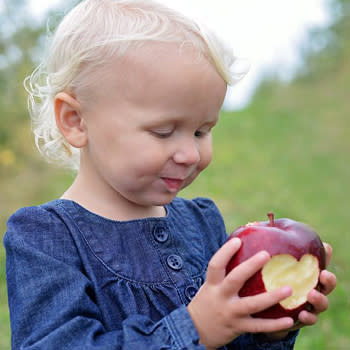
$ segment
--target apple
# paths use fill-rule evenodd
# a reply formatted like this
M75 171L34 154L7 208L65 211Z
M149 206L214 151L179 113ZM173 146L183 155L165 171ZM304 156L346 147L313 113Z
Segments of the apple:
M274 213L268 213L269 221L249 223L236 229L228 238L239 237L242 243L239 250L227 265L227 273L240 264L258 252L264 250L270 254L271 258L263 267L263 268L248 279L239 292L240 297L251 296L276 289L283 286L290 286L293 291L291 296L283 300L278 304L253 315L253 317L268 318L291 317L296 321L301 310L309 310L310 306L307 301L307 294L314 288L319 288L319 274L325 267L325 250L321 239L313 229L303 223L284 218L274 220Z

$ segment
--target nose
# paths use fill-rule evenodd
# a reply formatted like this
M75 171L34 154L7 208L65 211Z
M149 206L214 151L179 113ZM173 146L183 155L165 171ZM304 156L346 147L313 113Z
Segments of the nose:
M181 144L179 144L173 157L175 163L180 164L186 165L190 165L197 164L200 160L200 151L198 142L194 139L191 138L190 140L182 140Z

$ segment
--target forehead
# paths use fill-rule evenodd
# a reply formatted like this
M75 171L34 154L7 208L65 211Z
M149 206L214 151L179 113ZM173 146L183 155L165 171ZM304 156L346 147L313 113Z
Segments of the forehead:
M187 42L181 44L177 43L168 43L151 42L138 46L130 48L126 54L121 57L115 57L102 67L101 71L97 73L104 84L108 84L111 88L115 88L119 87L136 89L147 84L154 87L158 84L164 84L167 82L174 84L181 84L183 88L191 83L195 85L195 83L201 81L204 73L209 73L215 78L223 81L217 72L215 65L207 58L205 54L194 47L191 43ZM192 79L196 75L198 79Z
M122 57L111 57L107 65L106 63L100 73L108 75L112 72L110 71L118 72L120 77L132 76L134 74L143 72L143 78L152 71L165 69L170 69L175 66L206 66L210 65L215 69L215 65L211 65L205 54L193 46L190 42L178 43L147 42L149 43L137 44L129 49Z
M215 68L206 57L190 45L150 43L134 49L130 49L125 56L113 58L109 63L104 66L101 72L97 72L92 88L88 96L87 108L95 108L104 105L124 115L137 108L140 113L147 110L149 115L160 115L171 114L176 116L197 114L214 116L218 114L226 92L226 84Z

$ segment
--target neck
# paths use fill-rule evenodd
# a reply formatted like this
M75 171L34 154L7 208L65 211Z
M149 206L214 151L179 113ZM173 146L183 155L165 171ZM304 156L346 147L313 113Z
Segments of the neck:
M63 195L61 198L71 200L77 203L88 210L96 214L112 220L125 221L150 217L162 217L166 216L166 209L162 206L142 206L129 201L123 197L117 192L109 187L102 181L96 181L96 179L92 179L82 171L79 172L73 183Z

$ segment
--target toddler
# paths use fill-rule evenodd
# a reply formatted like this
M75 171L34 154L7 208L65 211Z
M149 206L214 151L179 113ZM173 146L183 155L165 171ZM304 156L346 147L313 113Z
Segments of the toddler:
M60 198L39 206L22 208L10 217L4 241L7 254L7 278L13 349L72 350L232 349L292 349L300 326L316 324L318 314L328 308L327 295L335 288L335 276L326 270L321 273L322 293L313 289L307 300L313 305L313 312L301 312L297 326L291 318L259 319L249 316L287 298L292 292L289 286L250 298L240 298L237 293L245 281L268 261L269 255L262 251L225 276L225 266L241 245L237 238L226 243L227 235L223 220L215 204L210 199L200 198L188 200L177 197L179 191L192 183L212 159L211 131L218 121L227 86L239 79L231 70L235 59L213 33L176 12L150 0L85 0L67 14L53 36L46 58L26 82L36 144L45 157L77 172L74 182ZM327 245L328 259L332 253Z

